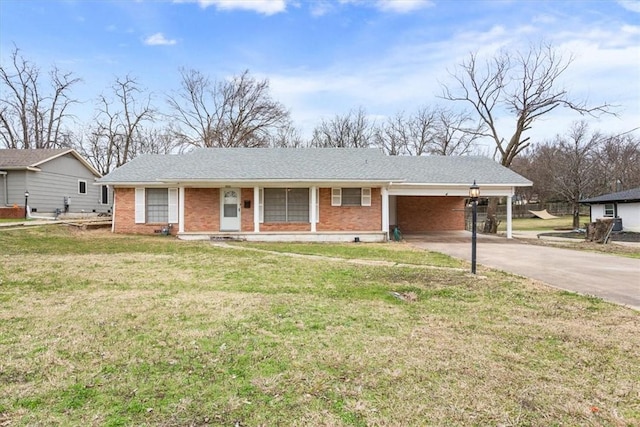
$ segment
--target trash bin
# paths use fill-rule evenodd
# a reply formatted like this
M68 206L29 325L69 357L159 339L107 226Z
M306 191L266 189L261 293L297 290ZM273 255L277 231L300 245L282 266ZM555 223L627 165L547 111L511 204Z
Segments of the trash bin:
M614 225L612 231L617 232L622 231L623 229L622 220L623 219L618 217L614 219Z

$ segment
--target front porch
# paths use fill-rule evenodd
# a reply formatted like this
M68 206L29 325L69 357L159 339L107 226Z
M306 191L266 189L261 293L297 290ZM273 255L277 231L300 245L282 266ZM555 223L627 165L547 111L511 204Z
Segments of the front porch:
M278 232L273 231L269 232L178 232L177 237L182 240L236 240L258 242L366 242L370 243L385 242L387 239L387 233L380 231L353 231L347 232L341 231L327 232L306 232L302 231L294 232Z

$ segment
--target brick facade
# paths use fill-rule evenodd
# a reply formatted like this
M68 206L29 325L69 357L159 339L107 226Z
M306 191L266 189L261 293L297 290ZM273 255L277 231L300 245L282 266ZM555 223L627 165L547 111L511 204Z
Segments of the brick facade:
M135 224L135 188L116 188L114 192L115 208L113 218L115 232L120 233L145 234L153 234L160 233L163 227L167 226L167 223L153 223ZM176 223L171 230L171 234L175 235L179 231Z
M14 206L12 207L0 207L0 219L25 219L25 206Z
M217 188L185 188L184 202L185 206L184 212L185 222L184 228L185 232L200 232L204 231L211 232L215 232L219 231L220 225L220 190Z
M464 197L429 197L407 196L398 196L396 200L397 225L403 233L427 232L432 231L444 231L465 230L464 205Z
M464 197L428 197L398 196L396 201L398 226L403 233L443 230L464 230ZM331 188L319 188L319 223L315 226L318 232L329 231L378 231L382 229L381 188L371 188L371 206L331 206ZM184 232L216 233L220 231L220 188L184 188ZM135 192L134 188L115 188L115 232L122 233L155 234L166 224L135 224ZM242 188L240 197L241 219L241 232L254 232L254 210L255 204L253 188ZM287 232L310 232L311 223L261 223L259 231L266 232L278 231ZM176 235L179 226L175 224L171 232Z
M320 203L320 211L319 215L320 221L317 225L317 231L378 231L382 229L381 198L381 192L380 188L371 188L371 206L331 206L331 188L321 188L319 197Z

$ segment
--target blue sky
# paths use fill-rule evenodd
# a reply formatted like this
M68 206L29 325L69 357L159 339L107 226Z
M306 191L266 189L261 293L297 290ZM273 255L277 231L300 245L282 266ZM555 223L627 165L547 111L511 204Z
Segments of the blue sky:
M454 106L439 98L441 83L452 83L449 74L471 51L488 58L500 49L525 49L533 43L550 42L560 51L575 58L562 83L576 99L588 99L591 104L606 102L619 105L620 116L591 120L592 127L607 132L620 132L640 126L640 1L570 1L337 0L178 0L174 1L132 0L0 0L0 56L5 64L15 43L26 57L46 71L54 64L84 79L73 94L85 102L77 112L81 116L93 110L91 102L111 84L115 77L130 74L155 95L155 103L162 109L167 109L163 94L179 88L179 67L194 68L215 79L223 79L248 69L254 77L269 78L272 96L290 109L294 122L306 137L320 121L362 106L373 120L382 120L401 111L409 113L424 105ZM563 132L581 115L560 110L534 126L532 140L541 140ZM505 116L498 124L508 133L513 120Z

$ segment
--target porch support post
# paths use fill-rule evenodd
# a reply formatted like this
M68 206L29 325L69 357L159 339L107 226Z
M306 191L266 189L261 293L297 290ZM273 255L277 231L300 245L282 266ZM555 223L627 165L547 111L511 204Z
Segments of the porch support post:
M506 214L507 220L507 238L510 239L512 238L512 197L510 194L507 198Z
M178 214L178 233L184 233L185 227L184 221L185 219L185 188L182 186L179 187Z
M382 219L382 231L385 236L385 240L388 240L389 236L389 196L388 191L386 187L381 187L381 195L382 201L381 199Z
M316 226L317 221L316 214L316 205L318 201L317 200L316 195L317 187L313 185L310 189L311 196L311 200L309 208L309 215L311 226L311 232L315 232L317 231Z
M259 233L260 229L260 199L259 201L260 193L260 188L258 187L254 187L253 203L254 205L254 231L255 233Z

